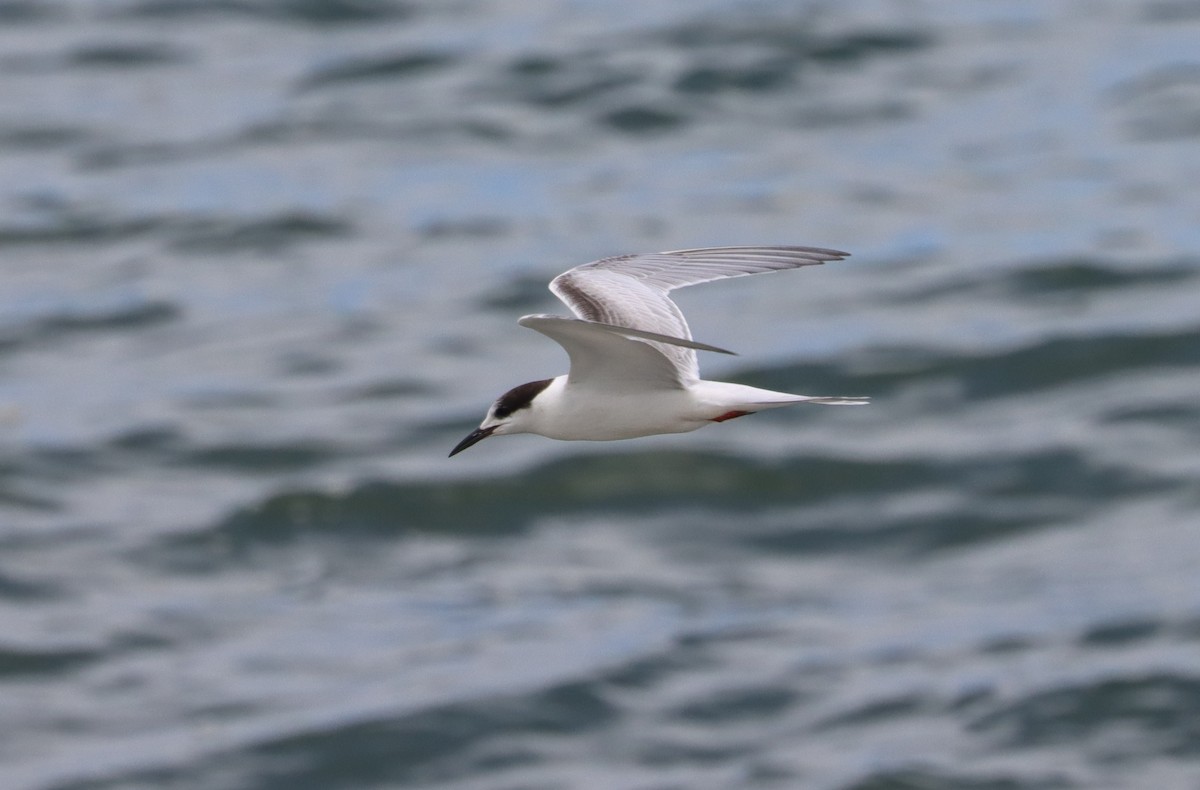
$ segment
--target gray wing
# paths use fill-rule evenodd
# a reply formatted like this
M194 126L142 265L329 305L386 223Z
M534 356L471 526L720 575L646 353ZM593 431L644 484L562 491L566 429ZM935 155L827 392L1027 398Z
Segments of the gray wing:
M849 253L814 247L781 246L777 247L725 247L692 249L605 258L570 269L552 280L549 288L581 319L622 327L633 328L681 339L691 339L690 330L680 310L666 294L676 288L723 279L820 264L845 258ZM698 367L694 350L685 346L648 341L675 365L683 381L699 379Z
M723 349L689 340L670 337L656 333L574 318L538 314L521 317L518 324L536 330L556 341L566 350L570 358L569 383L613 391L644 391L656 389L677 389L683 385L676 364L659 351L659 347L674 347L732 353Z

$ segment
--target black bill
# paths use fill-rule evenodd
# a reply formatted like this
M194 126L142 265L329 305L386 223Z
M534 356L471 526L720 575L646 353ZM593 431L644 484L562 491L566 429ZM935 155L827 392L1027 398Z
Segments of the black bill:
M453 448L449 455L451 457L490 436L494 431L496 426L485 428L478 428L469 434Z

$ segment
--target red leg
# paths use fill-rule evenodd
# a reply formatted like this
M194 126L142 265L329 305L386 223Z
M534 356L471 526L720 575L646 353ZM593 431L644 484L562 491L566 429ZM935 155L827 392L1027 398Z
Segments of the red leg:
M718 416L712 419L713 422L722 422L750 414L755 413L748 411L733 410Z

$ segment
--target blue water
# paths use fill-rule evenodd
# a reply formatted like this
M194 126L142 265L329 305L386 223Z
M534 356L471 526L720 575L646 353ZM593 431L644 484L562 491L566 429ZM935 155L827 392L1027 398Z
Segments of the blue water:
M0 771L5 790L216 788L827 788L832 789L1195 788L1200 774L1200 309L1200 13L1191 2L571 2L20 0L0 3ZM705 376L801 393L871 395L868 409L780 409L683 435L598 444L504 436L445 458L503 390L566 370L561 349L515 324L522 313L563 311L544 285L561 270L604 255L723 244L808 244L850 250L847 262L677 292L698 339L741 353L701 358Z

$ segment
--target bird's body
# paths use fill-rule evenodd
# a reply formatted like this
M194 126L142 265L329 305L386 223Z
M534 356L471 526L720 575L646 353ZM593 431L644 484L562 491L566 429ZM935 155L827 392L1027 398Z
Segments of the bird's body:
M866 398L804 396L700 379L695 350L732 353L694 341L681 312L666 294L672 289L713 280L812 265L844 258L847 253L811 247L724 247L607 258L570 269L552 280L550 289L576 313L574 318L545 315L524 316L519 323L546 335L562 345L572 361L569 374L521 385L502 395L489 410L482 424L453 449L451 456L493 434L532 433L561 440L611 440L687 431L766 409L804 402L838 405L865 404Z
M605 440L626 439L658 434L690 432L713 422L720 422L760 410L788 405L811 399L732 383L698 380L685 388L609 393L587 389L574 390L565 374L550 380L548 386L529 406L540 435L559 440Z

